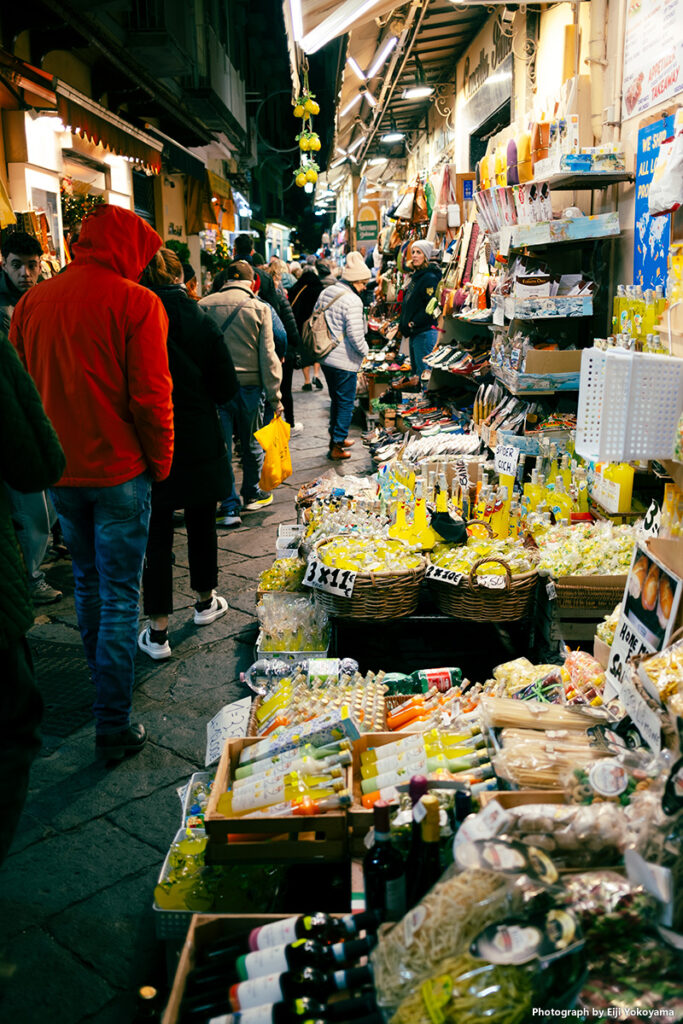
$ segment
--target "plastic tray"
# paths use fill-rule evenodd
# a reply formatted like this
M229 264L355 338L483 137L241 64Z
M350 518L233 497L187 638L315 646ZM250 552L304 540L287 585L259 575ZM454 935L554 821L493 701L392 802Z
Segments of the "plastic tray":
M181 823L181 828L185 828L192 804L191 794L194 787L197 783L201 782L208 785L214 773L206 771L193 773L188 783L183 803Z
M683 409L683 359L648 353L632 353L616 350L603 351L595 348L583 351L577 420L576 451L584 458L615 462L670 458L673 452L677 425Z
M194 912L190 910L169 910L158 907L154 901L153 905L156 935L158 939L184 939ZM187 829L182 826L176 834L164 860L158 879L158 884L162 883L168 875L171 846L182 839L186 835ZM192 837L202 837L206 835L204 829L190 829Z
M327 646L324 650L310 651L266 651L262 650L263 635L262 631L259 631L255 651L255 660L259 660L263 658L276 658L292 664L302 659L321 658L327 658L329 649L329 640Z

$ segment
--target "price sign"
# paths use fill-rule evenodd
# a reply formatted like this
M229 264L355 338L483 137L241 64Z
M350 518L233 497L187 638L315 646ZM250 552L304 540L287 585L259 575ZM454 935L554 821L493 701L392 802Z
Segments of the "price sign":
M426 577L441 582L456 585L464 578L462 573L444 568L436 565L428 564L426 571Z
M505 589L506 585L506 575L482 574L478 574L475 578L478 585L490 589Z
M328 567L313 557L309 562L306 574L303 581L304 585L324 591L345 598L350 598L353 593L356 575L354 571Z
M205 763L207 767L219 760L227 739L246 736L251 706L251 697L245 697L222 708L207 724L207 744L205 758Z
M658 754L661 749L661 722L656 712L652 710L637 689L632 679L630 669L622 674L620 694L619 695L621 703L638 730L643 740L654 753Z
M657 537L661 529L661 508L656 500L653 499L644 518L643 525L643 532L646 537Z
M519 449L511 445L498 445L495 450L495 470L500 475L504 475L515 476L519 457Z
M553 600L556 598L557 594L556 588L554 583L551 579L546 585L546 592L549 600Z
M470 482L467 465L464 460L460 459L457 463L458 484L465 492L469 487Z

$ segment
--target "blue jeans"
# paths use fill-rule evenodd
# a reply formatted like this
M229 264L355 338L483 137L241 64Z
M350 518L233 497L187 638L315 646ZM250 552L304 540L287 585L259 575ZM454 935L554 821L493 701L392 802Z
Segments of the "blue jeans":
M151 510L151 478L146 472L126 482L112 487L56 487L50 491L72 559L75 587L75 600L79 626L96 694L93 708L97 734L113 733L126 729L130 723L139 609L140 584Z
M438 335L438 331L436 327L432 327L411 337L409 343L410 362L413 375L420 377L425 368L424 359L432 350L437 343Z
M219 508L224 515L238 515L240 508L240 499L237 492L232 464L233 432L235 427L240 440L243 474L241 492L244 505L253 500L258 490L264 455L263 450L253 435L261 427L261 387L257 385L240 386L238 394L230 402L218 407L219 414L225 440L230 470L230 493Z
M357 387L357 372L349 371L323 365L321 369L326 380L331 401L329 427L331 444L340 444L347 438L352 418Z

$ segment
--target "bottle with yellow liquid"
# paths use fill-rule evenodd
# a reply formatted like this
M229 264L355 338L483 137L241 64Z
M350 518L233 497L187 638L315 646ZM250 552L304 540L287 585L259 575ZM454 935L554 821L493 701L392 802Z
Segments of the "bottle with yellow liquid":
M571 489L572 477L568 453L562 456L560 467L559 475L564 484L565 493L570 495Z
M577 503L576 501L577 512L581 514L586 514L589 512L587 472L584 468L580 468L577 473Z
M440 472L438 479L438 482L435 503L436 501L436 511L448 513L448 493L445 474Z
M626 305L626 295L624 285L618 285L616 294L613 301L613 318L612 322L613 328L614 335L621 333L622 329L622 312Z
M572 503L571 499L565 490L563 478L559 476L555 479L554 490L550 504L551 508L556 520L567 520L571 523Z
M414 512L413 533L416 541L423 550L431 550L440 539L429 523L427 515L427 505L423 490L423 481L416 481Z
M388 529L388 536L393 539L406 540L412 531L407 519L407 506L405 502L400 501L396 503L395 521Z
M535 467L532 471L531 481L524 485L524 497L528 499L529 511L535 511L544 491L544 479Z
M634 471L633 467L626 463L620 463L609 467L610 473L609 479L613 480L619 487L619 494L617 512L619 514L627 514L631 512L632 496L634 476Z

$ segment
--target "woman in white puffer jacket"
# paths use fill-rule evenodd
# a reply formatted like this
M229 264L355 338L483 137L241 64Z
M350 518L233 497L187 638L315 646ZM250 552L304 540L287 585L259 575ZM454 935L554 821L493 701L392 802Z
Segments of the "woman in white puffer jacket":
M351 458L347 450L355 443L348 438L356 394L358 372L362 362L369 349L365 335L364 307L360 295L372 275L359 252L348 253L340 281L325 288L318 298L314 311L323 310L328 329L339 344L322 360L321 367L327 383L331 401L329 428L330 440L329 458L336 461Z

